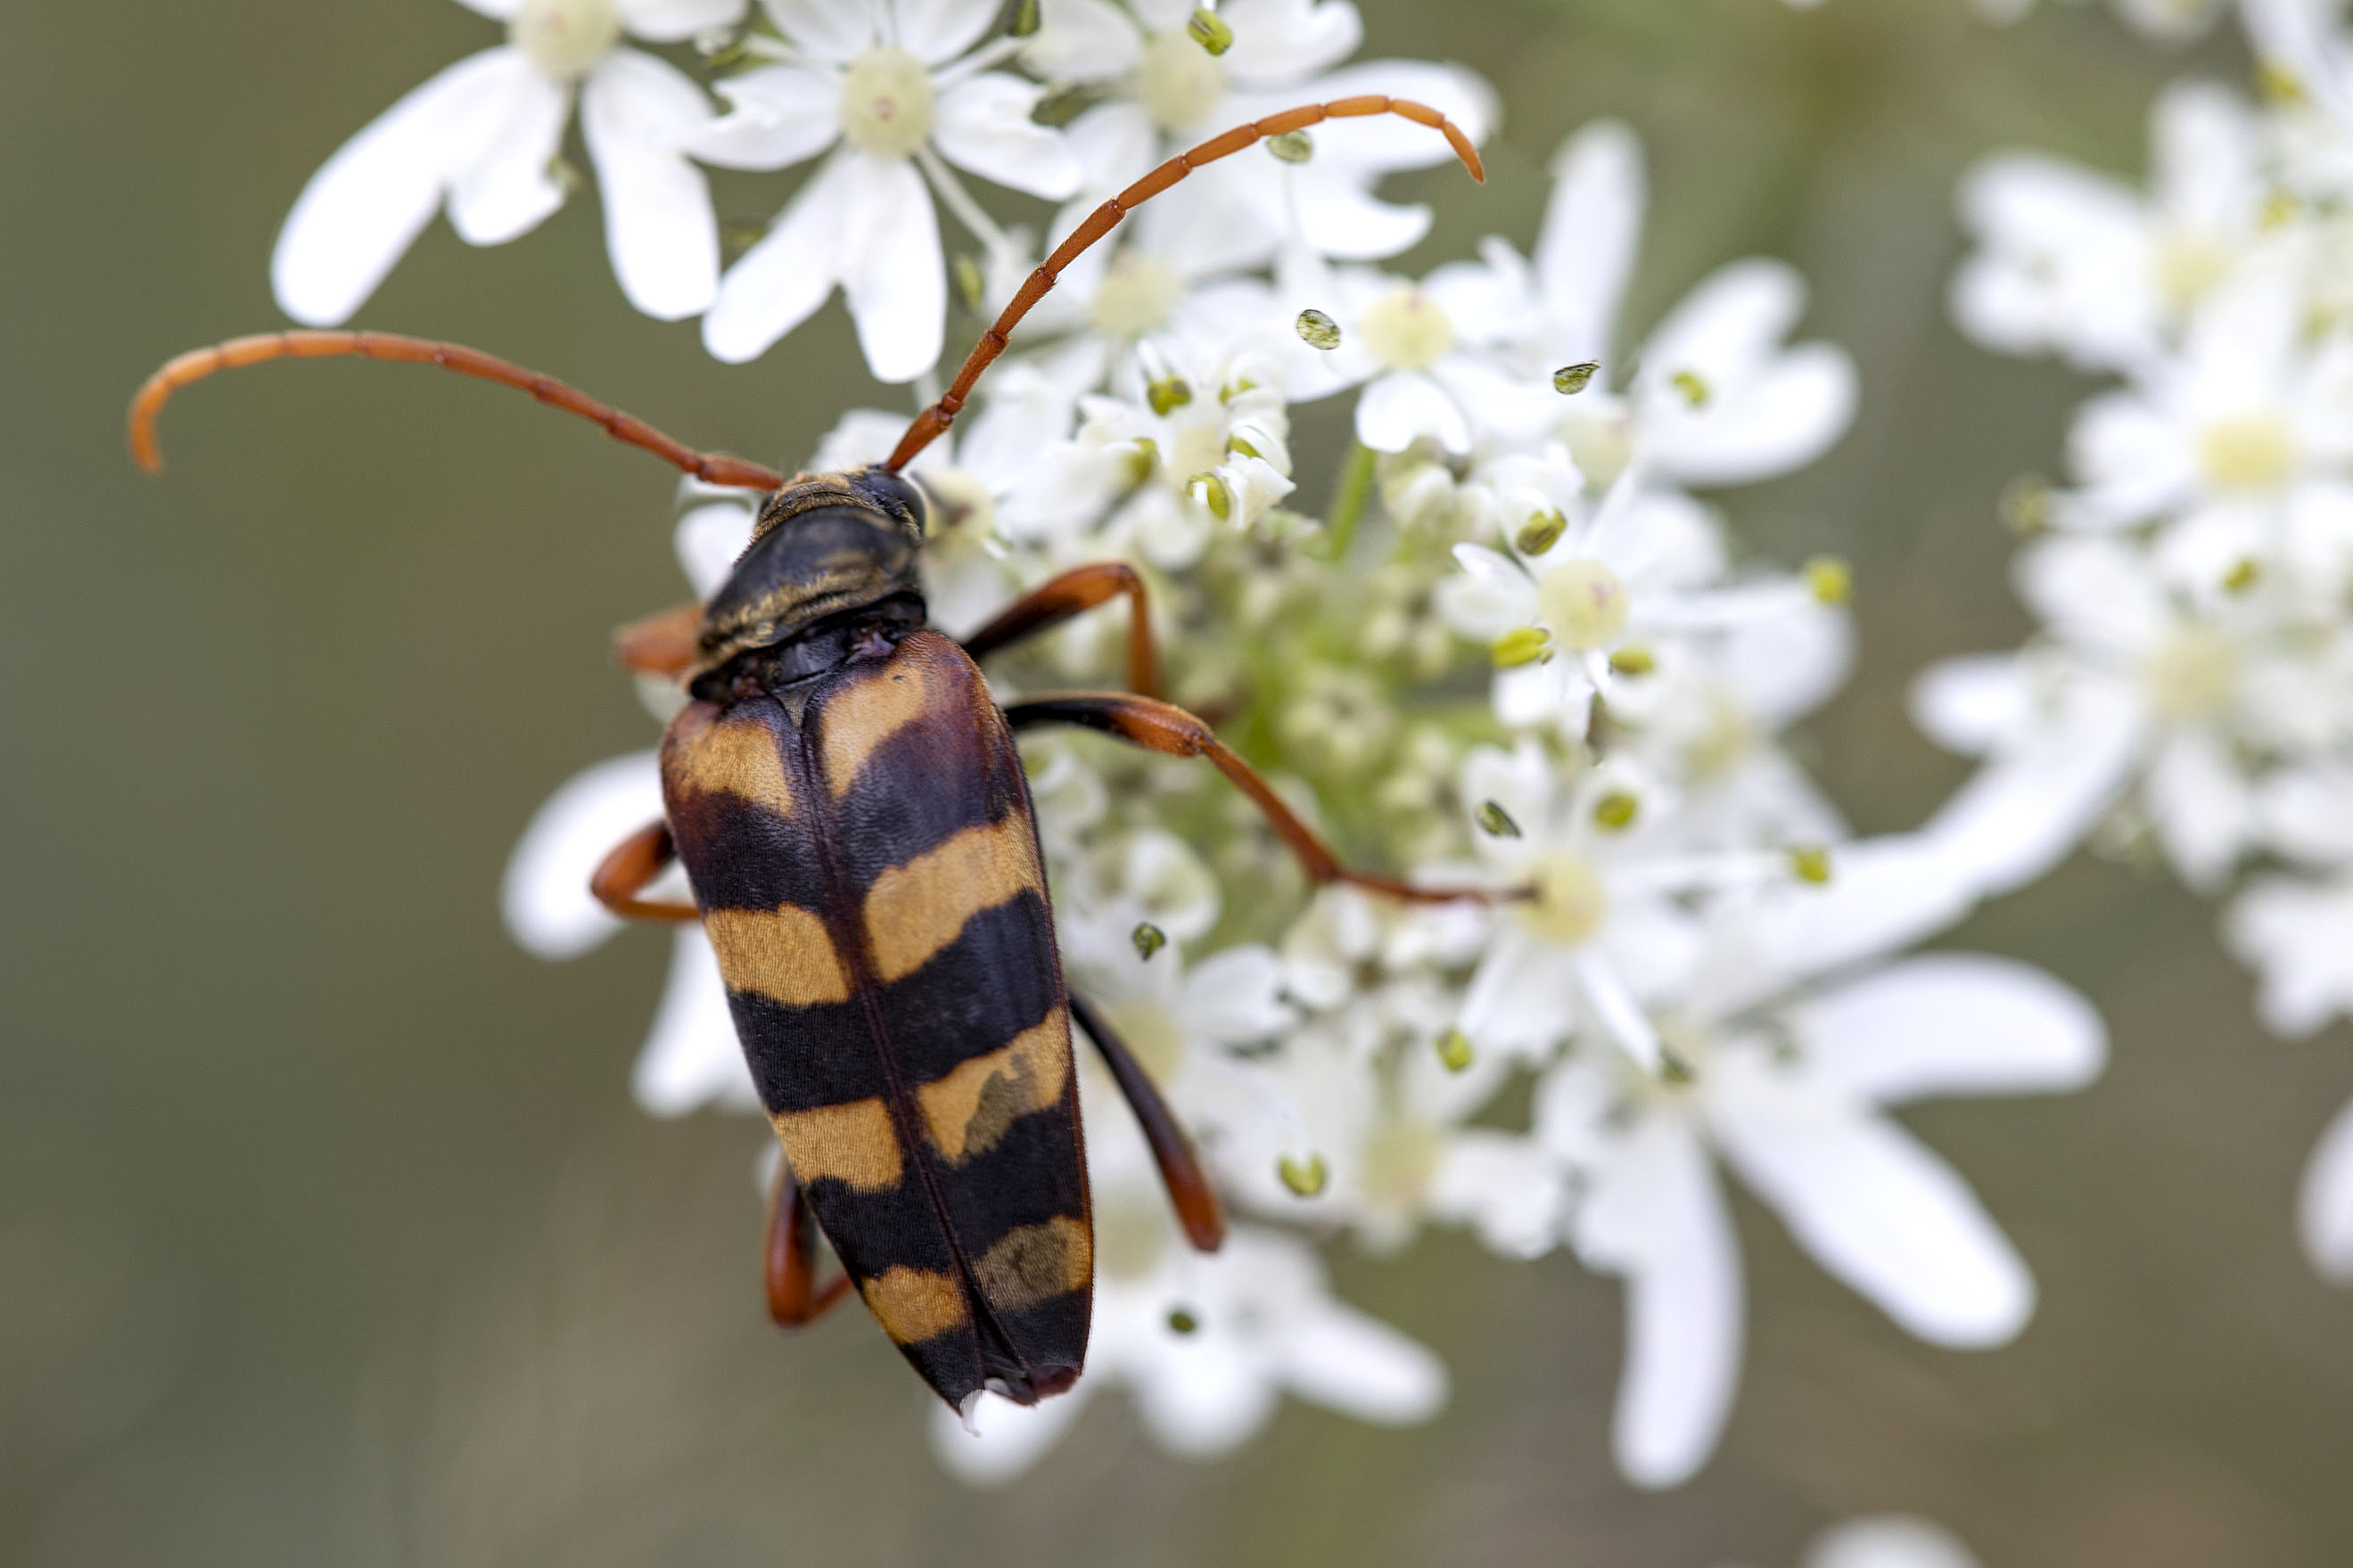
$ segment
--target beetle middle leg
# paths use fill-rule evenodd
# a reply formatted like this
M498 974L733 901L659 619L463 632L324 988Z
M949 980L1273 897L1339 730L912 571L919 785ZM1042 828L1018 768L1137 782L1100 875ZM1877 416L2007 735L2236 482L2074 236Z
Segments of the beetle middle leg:
M1191 1244L1199 1251L1216 1252L1225 1237L1225 1222L1220 1204L1185 1131L1146 1071L1095 1007L1073 992L1068 997L1071 1012L1082 1031L1093 1041L1142 1129L1178 1218Z
M851 1281L845 1272L819 1289L815 1286L815 1217L781 1150L772 1190L763 1262L765 1297L772 1320L781 1328L795 1329L812 1323L836 1305L848 1293Z
M965 651L976 661L991 653L1056 627L1082 613L1124 595L1129 599L1128 678L1130 689L1148 697L1159 696L1159 666L1149 622L1145 586L1140 575L1124 561L1107 561L1083 565L1060 574L1008 605L980 630L964 641Z
M1219 740L1207 722L1182 709L1149 698L1106 692L1060 693L1010 704L1004 711L1015 731L1049 724L1073 724L1106 732L1148 751L1172 756L1206 758L1250 798L1315 883L1345 882L1409 902L1437 903L1466 899L1486 901L1513 895L1475 889L1419 888L1391 877L1350 868L1283 801L1245 760Z
M590 892L610 911L624 918L681 922L700 920L700 910L691 904L641 900L636 896L653 882L676 858L676 847L667 824L658 821L630 835L603 858L590 879Z

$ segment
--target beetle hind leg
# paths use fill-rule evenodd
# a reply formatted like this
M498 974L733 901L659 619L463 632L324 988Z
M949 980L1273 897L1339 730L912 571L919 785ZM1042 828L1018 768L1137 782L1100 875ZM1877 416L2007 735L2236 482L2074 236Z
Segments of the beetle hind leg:
M666 822L656 822L636 832L607 854L591 877L590 891L609 911L624 918L678 922L699 920L701 912L692 905L639 899L637 895L656 879L676 858L676 846Z
M845 1272L819 1289L815 1281L816 1222L804 1194L779 1149L776 1177L773 1183L764 1252L765 1295L771 1318L780 1328L796 1329L811 1324L839 1303L849 1291L851 1281Z
M1417 887L1392 877L1351 868L1288 806L1250 763L1220 741L1204 720L1171 704L1143 697L1106 692L1070 692L1010 704L1005 710L1008 723L1015 731L1050 724L1071 724L1103 731L1145 750L1170 756L1205 758L1247 795L1315 883L1345 882L1406 901L1430 903L1520 896L1477 889Z
M1128 597L1130 621L1126 659L1130 689L1155 699L1160 694L1158 660L1150 626L1146 591L1141 576L1124 561L1104 561L1083 565L1060 574L1013 602L963 644L974 660L1052 629L1082 613L1120 596Z
M1185 1131L1147 1073L1096 1008L1074 993L1068 995L1071 1015L1100 1052L1141 1126L1178 1218L1191 1244L1201 1252L1216 1252L1224 1239L1225 1225L1221 1205Z

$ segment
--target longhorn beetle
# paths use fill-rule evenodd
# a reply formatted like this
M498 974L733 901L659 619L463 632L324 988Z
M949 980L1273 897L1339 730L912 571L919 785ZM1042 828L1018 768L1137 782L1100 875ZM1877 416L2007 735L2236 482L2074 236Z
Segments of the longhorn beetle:
M1481 894L1424 889L1347 868L1206 722L1161 700L1143 582L1124 562L1067 571L1012 605L960 647L928 626L916 568L927 503L900 471L952 422L1014 328L1073 260L1144 202L1208 163L1326 119L1394 114L1441 132L1475 179L1484 171L1463 132L1427 105L1372 94L1293 109L1231 130L1160 165L1094 210L1023 283L941 397L914 419L887 461L858 471L787 477L756 464L697 451L565 384L473 350L386 333L295 331L236 340L174 358L142 386L131 409L130 445L142 468L160 469L153 422L175 389L221 370L275 359L347 356L424 363L524 390L712 484L766 491L750 543L712 600L622 629L621 662L681 682L690 699L670 724L659 753L665 815L614 848L593 875L595 896L623 917L702 922L717 955L740 1042L783 1149L764 1249L768 1307L779 1325L811 1322L855 1285L879 1323L930 1386L967 1418L984 1388L1025 1405L1068 1388L1082 1371L1090 1322L1093 1239L1069 1030L1072 1019L1091 1037L1140 1122L1187 1238L1204 1251L1221 1244L1223 1214L1186 1135L1135 1058L1061 975L1032 807L1013 733L1045 724L1079 724L1166 755L1206 758L1247 795L1315 882L1348 881L1398 899L1430 901ZM1129 601L1128 693L1075 692L997 705L975 661L1122 595ZM674 858L683 862L696 902L672 905L639 897ZM822 1228L845 1272L820 1289L815 1282L813 1226Z

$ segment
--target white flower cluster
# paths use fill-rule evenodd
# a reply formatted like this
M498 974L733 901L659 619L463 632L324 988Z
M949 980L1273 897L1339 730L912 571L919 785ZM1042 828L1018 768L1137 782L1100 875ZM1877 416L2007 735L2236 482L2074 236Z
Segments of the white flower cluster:
M1915 715L1932 738L1986 763L1933 826L1973 848L1988 892L2031 880L2089 836L2096 847L2162 859L2193 890L2224 899L2223 942L2259 974L2258 1015L2274 1034L2305 1037L2353 1009L2353 69L2302 0L2255 0L2247 15L2265 70L2262 102L2209 81L2178 83L2153 108L2151 167L2145 187L2035 153L1989 157L1964 182L1959 205L1978 247L1953 280L1952 310L1964 331L1988 348L2052 355L2115 382L2080 408L2068 439L2069 485L2020 481L2007 500L2010 522L2026 535L2015 580L2042 629L2021 651L1957 659L1926 671L1915 690ZM2353 1107L2316 1152L2303 1194L2305 1245L2324 1273L2353 1280Z
M1430 1225L1463 1226L1514 1260L1566 1248L1630 1294L1615 1451L1636 1482L1676 1484L1712 1453L1738 1384L1745 1286L1720 1162L1827 1268L1919 1338L1947 1347L2004 1343L2032 1310L2031 1275L1966 1183L1891 1113L1926 1096L2057 1091L2094 1077L2106 1049L2097 1016L2059 981L2013 960L1905 952L2023 875L2010 794L2114 795L2140 762L2188 771L2193 852L2223 865L2200 791L2278 737L2230 727L2242 676L2321 668L2300 553L2327 554L2325 390L2331 359L2298 328L2247 373L2290 401L2269 425L2248 412L2161 493L2137 469L2052 502L2054 593L2103 572L2145 584L2146 617L2119 629L2115 591L2031 655L1936 677L1936 726L2004 760L1925 832L1857 840L1779 739L1837 690L1852 660L1846 566L1826 557L1788 571L1742 559L1705 491L1791 472L1831 447L1852 416L1856 376L1841 349L1790 341L1806 289L1786 264L1752 258L1715 271L1635 342L1620 317L1646 205L1641 148L1623 125L1593 123L1562 145L1533 252L1495 238L1417 281L1375 266L1422 237L1430 215L1378 197L1379 177L1449 155L1420 126L1359 120L1291 134L1180 184L1066 273L955 429L913 467L935 501L923 566L933 618L953 635L1071 564L1124 557L1146 577L1176 698L1213 719L1303 816L1366 864L1495 897L1425 907L1308 879L1216 777L1087 737L1039 742L1028 753L1069 976L1117 1026L1190 1129L1241 1221L1216 1256L1187 1250L1117 1097L1082 1068L1097 1232L1096 1327L1079 1392L1032 1409L984 1402L975 1438L937 1411L944 1461L982 1481L1032 1463L1092 1394L1124 1384L1149 1429L1176 1452L1216 1453L1245 1440L1287 1392L1376 1422L1420 1420L1444 1400L1445 1371L1428 1349L1333 1298L1314 1243L1343 1236L1386 1253ZM934 374L949 299L935 200L973 237L973 296L1001 295L1038 253L1034 237L992 219L955 173L1070 203L1052 234L1174 148L1290 105L1378 91L1430 102L1480 140L1495 117L1486 86L1458 68L1408 61L1343 67L1362 30L1347 0L1231 0L1216 13L1158 0L1040 0L1034 29L996 34L996 0L471 0L512 37L422 87L329 162L290 219L277 262L280 298L305 321L347 315L441 205L470 240L512 238L564 199L551 163L576 88L624 291L655 315L695 315L720 358L759 353L841 288L879 379ZM2138 316L2027 245L1989 239L1981 294L2018 342L2104 329L2147 382L2102 418L2110 446L2142 450L2208 409L2183 304L2155 286ZM592 767L549 801L510 867L505 907L519 939L549 957L583 952L618 928L586 892L598 857L661 810L651 752ZM756 1108L709 945L686 929L635 1086L651 1111ZM723 275L702 163L766 170L823 156L775 226ZM1034 676L1111 684L1124 610L1087 616L991 674L1000 696ZM1355 440L1322 515L1298 511L1292 405L1349 397ZM698 596L722 582L752 522L742 495L688 487L678 550ZM2195 210L2214 260L2200 300L2275 250L2262 190L2248 211ZM875 460L903 421L869 410L845 416L812 466ZM624 36L702 47L729 110ZM2238 504L2256 468L2314 502L2308 526ZM2118 247L2161 247L2172 215L2120 194ZM2098 789L2077 781L2087 725L2118 759ZM2257 336L2226 322L2210 351L2251 365Z

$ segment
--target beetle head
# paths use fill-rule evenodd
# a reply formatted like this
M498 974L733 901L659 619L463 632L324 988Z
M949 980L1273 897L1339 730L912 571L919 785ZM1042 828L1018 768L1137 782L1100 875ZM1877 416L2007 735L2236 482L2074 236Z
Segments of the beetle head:
M913 482L878 467L801 478L769 495L761 510L750 543L705 608L696 671L711 670L746 650L782 643L827 617L902 594L921 594L915 562L924 529L925 501Z

